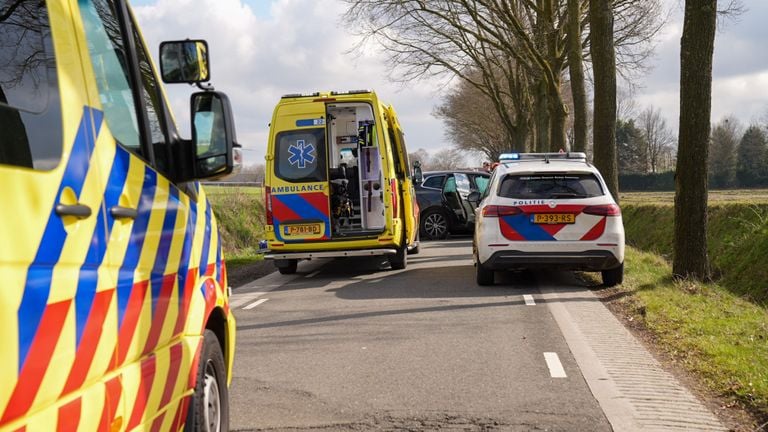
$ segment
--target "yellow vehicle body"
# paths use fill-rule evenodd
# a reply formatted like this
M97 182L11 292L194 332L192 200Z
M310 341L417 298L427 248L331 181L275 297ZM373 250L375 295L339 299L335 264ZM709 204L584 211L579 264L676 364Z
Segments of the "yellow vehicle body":
M126 51L129 66L134 55L148 56L132 16L123 2L75 0L26 1L0 25L0 40L13 32L3 24L35 18L19 43L21 52L13 54L0 47L4 60L25 54L25 44L36 44L32 37L41 38L45 53L36 85L20 74L14 87L1 84L0 119L4 137L0 137L0 202L0 375L0 431L74 431L180 430L186 421L189 402L194 392L204 331L210 329L220 337L229 380L235 345L235 320L228 307L227 279L217 223L203 189L195 182L175 183L164 174L173 167L161 166L160 156L142 150L161 147L156 140L145 143L147 135L135 134L141 149L131 147L120 118L135 126L147 123L138 103L133 112L121 117L115 108L118 94L110 94L104 69L114 63L114 49L97 54L95 23L127 21L110 39L134 37L134 51ZM151 95L168 143L177 132L159 85L148 89L146 82L158 82L151 61L141 63L145 88ZM28 109L25 105L40 93L44 98L40 109ZM26 93L24 86L39 86ZM43 143L38 152L32 142ZM131 92L119 94L127 101Z
M412 184L403 132L393 107L382 103L373 91L354 91L344 93L334 92L284 96L275 108L271 124L266 160L265 195L267 210L266 234L269 252L265 257L276 260L277 267L287 273L295 269L295 260L319 257L336 257L360 255L388 255L404 267L397 259L418 246L418 209Z

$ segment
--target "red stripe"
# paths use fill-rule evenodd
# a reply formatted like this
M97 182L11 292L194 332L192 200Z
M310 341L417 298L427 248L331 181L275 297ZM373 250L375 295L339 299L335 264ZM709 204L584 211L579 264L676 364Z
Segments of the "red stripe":
M119 377L115 377L105 383L105 391L104 406L99 424L98 431L101 432L110 432L112 423L115 420L120 398L122 391L121 385Z
M20 373L19 378L3 415L0 419L0 425L27 413L33 403L49 364L54 350L58 341L67 315L69 311L72 299L48 305L44 312L34 339L31 345L25 362Z
M282 222L292 220L298 220L303 219L289 207L279 200L279 195L273 195L272 203L273 205L273 215L274 219L278 222Z
M134 284L126 309L123 319L123 322L119 330L118 341L118 348L115 354L116 358L113 355L112 369L124 363L134 335L141 312L149 281L144 281Z
M81 413L81 399L79 398L59 407L58 414L57 431L66 432L75 431L78 429Z
M602 219L579 240L584 241L592 241L597 239L603 235L605 229L607 217L602 217Z
M157 300L156 309L151 324L150 333L143 350L141 354L146 354L152 351L157 347L158 341L166 320L170 301L176 279L176 274L171 274L163 277L161 289Z
M504 218L498 218L501 234L506 238L510 240L517 241L524 240L523 236L515 230L506 222Z
M183 351L182 350L182 345L180 343L170 347L170 355L168 377L162 398L161 397L160 408L161 410L169 403L173 395L176 383L181 372L181 363Z
M197 375L202 348L203 338L200 338L195 353L189 373L188 384L187 389L194 389L196 385L197 381Z
M191 402L191 397L187 396L182 399L179 403L179 407L176 413L173 425L172 430L176 431L180 430L182 426L186 419L189 406Z
M146 410L146 406L154 381L156 369L156 358L153 355L142 362L141 367L141 379L133 410L126 430L130 430L139 425Z
M62 395L80 388L85 381L91 366L104 326L115 289L97 292L83 334L80 345L77 350L75 360L64 388Z
M162 427L163 421L166 413L163 413L154 420L151 427L150 431L153 432L159 432L161 427Z
M182 297L178 316L174 331L174 335L178 335L183 331L187 316L189 311L190 303L194 285L197 280L197 269L188 269L187 275Z

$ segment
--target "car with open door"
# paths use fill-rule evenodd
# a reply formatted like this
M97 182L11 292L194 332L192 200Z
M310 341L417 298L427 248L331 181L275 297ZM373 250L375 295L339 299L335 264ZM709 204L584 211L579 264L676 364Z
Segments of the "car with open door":
M417 200L420 210L420 237L427 239L443 239L450 234L471 232L474 228L475 216L475 206L467 199L472 192L483 193L487 187L491 175L482 171L460 170L452 171L433 171L415 175L415 187Z

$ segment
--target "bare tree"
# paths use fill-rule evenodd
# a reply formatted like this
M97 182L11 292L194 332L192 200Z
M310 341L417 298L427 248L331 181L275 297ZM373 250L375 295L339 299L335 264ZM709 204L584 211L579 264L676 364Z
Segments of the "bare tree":
M453 170L461 168L467 164L464 156L461 151L453 148L445 148L431 155L427 169L430 170Z
M638 118L638 125L644 139L644 143L646 147L644 154L646 157L645 165L648 172L655 173L659 172L660 165L663 163L663 156L669 153L674 146L675 140L674 134L668 126L666 120L662 117L660 109L650 106L641 112Z
M717 0L686 0L683 31L681 42L680 106L679 143L676 178L673 275L679 277L709 278L710 272L707 245L707 208L708 146L710 129L713 51L717 20Z
M567 35L568 57L568 66L570 77L570 83L573 106L573 151L586 151L588 133L586 83L583 61L582 30L582 19L584 15L583 4L581 0L568 0L567 4L568 12Z

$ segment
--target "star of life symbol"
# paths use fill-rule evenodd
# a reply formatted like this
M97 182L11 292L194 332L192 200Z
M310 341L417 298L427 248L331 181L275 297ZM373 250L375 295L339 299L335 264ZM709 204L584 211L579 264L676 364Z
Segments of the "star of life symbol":
M297 140L295 145L290 145L288 149L290 156L288 160L291 165L295 165L300 169L305 169L307 163L312 164L315 160L315 146L311 143L306 143L305 140Z

